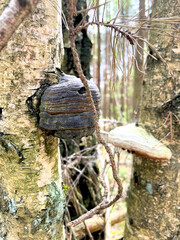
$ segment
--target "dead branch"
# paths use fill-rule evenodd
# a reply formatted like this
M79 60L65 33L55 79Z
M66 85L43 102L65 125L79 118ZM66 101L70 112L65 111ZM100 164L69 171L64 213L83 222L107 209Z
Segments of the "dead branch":
M67 224L70 226L75 226L86 219L91 217L98 212L110 206L114 203L121 197L122 191L122 185L120 180L117 175L114 158L110 148L106 142L101 137L100 132L100 128L98 122L98 116L94 102L85 76L84 76L80 62L79 56L76 49L75 40L75 34L73 24L73 4L71 0L67 0L68 14L69 35L69 38L72 52L77 71L80 78L85 87L87 94L89 103L92 108L94 117L95 126L97 138L99 142L100 143L104 146L109 156L109 157L111 164L113 175L113 177L117 183L118 187L118 192L114 199L108 202L106 198L104 196L101 203L97 205L97 206L81 216L77 219ZM102 185L105 186L104 180L100 179Z
M127 39L131 45L134 45L134 42L137 37L138 36L134 36L131 32L121 29L125 26L123 25L118 25L102 22L93 21L91 22L85 23L80 26L77 26L76 29L73 30L73 33L76 34L83 29L85 29L89 27L87 26L94 25L108 27L112 29L114 29L114 31Z
M102 217L98 215L95 216L85 221L86 226L89 230L92 233L100 230L103 229L104 225L105 225L105 221L104 217ZM115 224L119 223L123 221L125 221L126 213L127 212L123 210L122 212L117 212L111 213L110 218L110 220L111 226ZM83 223L81 223L74 227L72 228L75 235L77 239L81 239L87 235L87 233Z
M0 51L3 49L12 35L18 27L31 12L33 7L35 7L38 2L38 0L22 0L24 1L16 0L11 0L9 4L5 9L1 15L0 18Z

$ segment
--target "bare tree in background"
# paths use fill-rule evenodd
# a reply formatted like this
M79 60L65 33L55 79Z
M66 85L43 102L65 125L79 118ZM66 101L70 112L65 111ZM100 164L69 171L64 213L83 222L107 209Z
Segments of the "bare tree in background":
M140 39L136 41L138 42L137 43L135 55L134 70L133 96L133 110L136 111L138 110L138 106L140 102L142 91L142 87L144 76L144 41ZM142 25L145 20L145 0L139 0L139 21ZM141 29L141 26L138 32L138 35L143 38L145 37L145 30L143 30L143 24Z

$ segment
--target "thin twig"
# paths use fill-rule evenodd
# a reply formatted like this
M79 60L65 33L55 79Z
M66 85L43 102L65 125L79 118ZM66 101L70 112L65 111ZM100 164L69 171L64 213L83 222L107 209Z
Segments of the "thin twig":
M91 11L89 10L100 8L102 6L107 5L105 4L110 3L110 1L106 2L97 6L92 7L85 9L80 10L75 12L74 15L75 15L86 12Z
M137 36L135 37L140 40L141 40L146 43L150 48L151 46L151 48L157 55L164 64L167 65L166 61L163 59L155 47L150 43L146 40L141 37Z
M121 197L122 193L122 185L120 179L118 178L115 166L115 162L110 148L106 142L102 138L100 134L100 128L98 122L98 115L96 109L88 83L85 76L84 76L80 62L79 56L76 49L75 42L75 34L73 26L73 9L72 2L71 0L67 0L68 16L69 34L69 38L71 46L71 48L74 60L78 74L82 82L83 83L87 93L89 103L93 111L96 133L99 144L100 143L104 146L109 156L109 157L111 164L113 175L114 178L118 185L118 192L115 198L109 202L105 199L103 198L102 202L92 209L77 219L67 224L70 226L75 226L86 219L91 217L98 212L110 206L114 203Z

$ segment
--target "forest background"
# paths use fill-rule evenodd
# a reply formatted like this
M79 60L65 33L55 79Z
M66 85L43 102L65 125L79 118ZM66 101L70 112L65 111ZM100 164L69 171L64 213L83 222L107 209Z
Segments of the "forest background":
M100 2L96 1L94 14L90 15L89 22L93 17L96 22L101 21L96 29L98 33L93 35L94 29L88 28L88 33L93 40L93 66L90 72L86 71L86 76L94 78L102 93L102 112L100 118L101 129L103 134L116 126L137 121L138 116L142 85L144 84L143 100L140 105L141 111L140 121L146 128L169 146L173 152L172 161L164 165L139 157L134 158L134 170L129 190L125 237L129 239L143 239L147 236L153 235L153 239L175 239L179 236L177 208L178 198L176 194L179 188L178 165L178 132L179 116L178 103L179 99L178 62L179 46L177 40L179 18L178 9L175 2L154 1L153 12L157 19L149 20L151 14L151 3L140 1L138 6L135 2L114 1L115 5L110 2L98 8ZM82 151L93 150L83 142L74 143L75 147L66 142L59 142L61 151L65 149L62 161L63 176L59 168L58 143L54 138L45 134L38 129L34 106L38 107L35 101L42 86L47 87L49 79L42 77L42 70L61 66L59 52L63 52L60 19L57 16L59 27L57 36L55 15L59 15L61 2L55 5L46 2L40 2L30 21L20 27L12 39L2 53L1 62L1 141L1 189L2 237L11 236L16 240L20 236L28 235L36 239L45 239L52 234L55 238L62 235L63 228L61 222L63 214L63 205L64 197L61 190L61 177L66 177L66 171L76 172L75 178L70 181L71 188L66 193L75 193L88 204L93 202L89 200L84 199L84 195L76 192L82 183L90 182L90 178L86 174L94 172L96 180L98 171L94 164L93 158L97 156L94 151L92 157L81 155ZM67 160L74 159L73 151L78 153L77 149L81 150L77 160L87 160L83 169L79 170ZM84 210L82 202L78 203L71 199L70 208L73 206L80 216ZM102 27L103 23L114 24L117 19L120 33ZM126 182L126 175L130 177L127 169L117 168L120 178ZM147 41L150 31L152 44ZM2 9L6 7L7 3L5 0L2 5ZM100 193L99 187L91 192ZM144 82L144 73L146 65L146 78ZM73 155L67 156L67 149ZM119 151L115 157L119 161ZM125 159L130 154L125 151ZM91 233L88 232L88 237L92 239ZM73 219L69 218L67 222L76 218L73 214ZM137 44L133 44L133 36ZM98 204L99 199L92 204ZM164 222L160 223L163 215ZM53 21L46 21L52 17ZM95 206L86 206L90 209ZM72 153L67 147L71 147ZM73 230L70 235L66 235L72 237ZM64 17L64 24L67 24Z

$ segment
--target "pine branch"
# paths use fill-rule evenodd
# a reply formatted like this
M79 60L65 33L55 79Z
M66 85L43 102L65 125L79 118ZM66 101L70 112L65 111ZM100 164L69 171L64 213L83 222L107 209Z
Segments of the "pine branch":
M138 37L132 34L131 32L122 30L122 26L117 25L103 22L92 21L92 22L85 23L80 26L76 27L77 28L73 30L73 33L76 34L83 29L85 29L89 27L87 26L94 25L108 27L114 30L117 34L121 34L121 36L126 38L132 46L133 44L134 46L134 42Z

